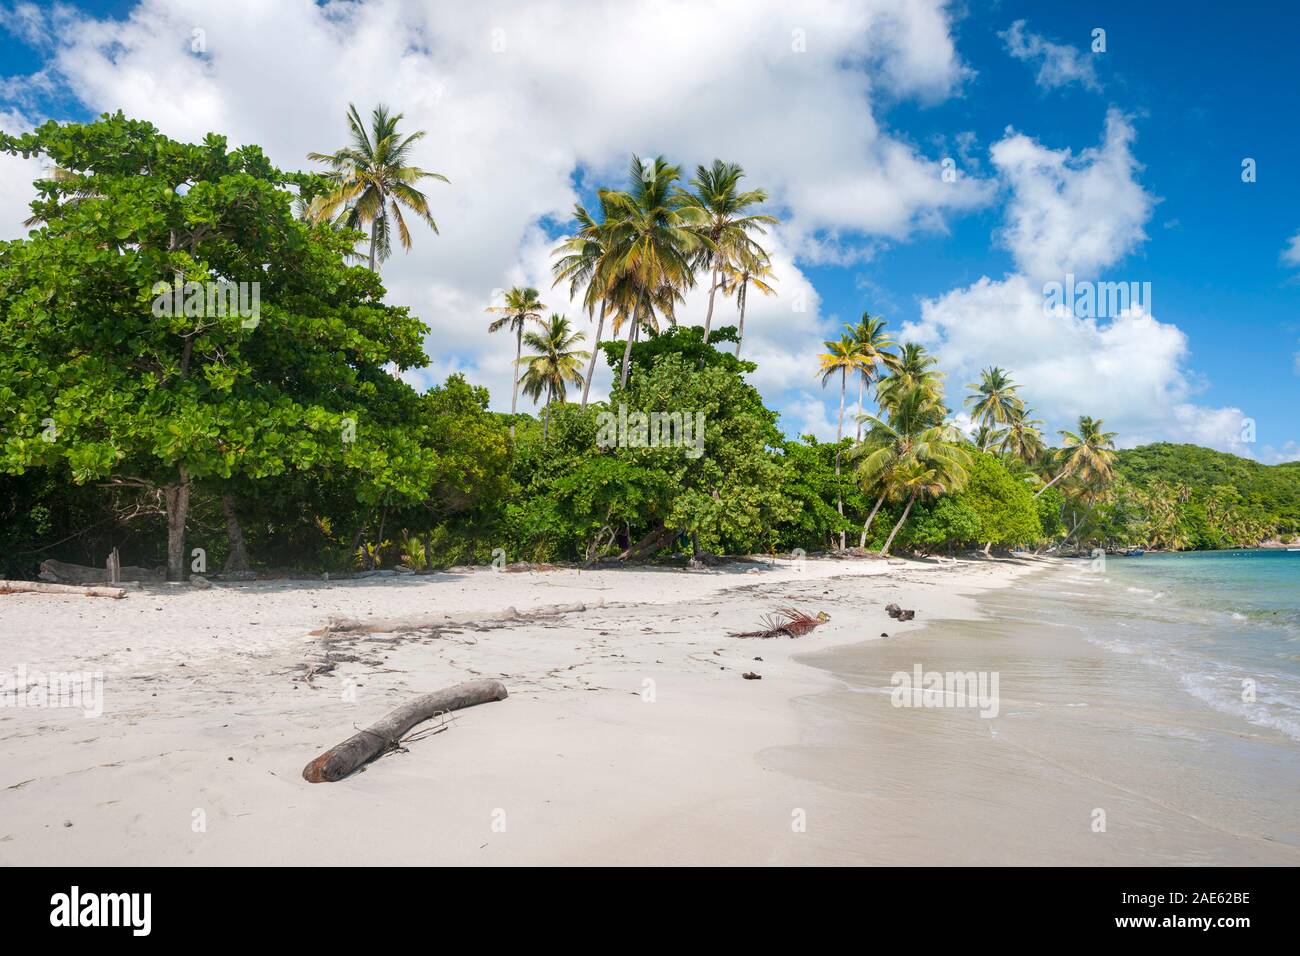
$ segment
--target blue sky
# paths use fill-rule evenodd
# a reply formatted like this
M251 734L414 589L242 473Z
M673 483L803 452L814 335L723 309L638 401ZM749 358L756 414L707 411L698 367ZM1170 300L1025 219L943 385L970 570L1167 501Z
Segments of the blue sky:
M619 183L630 152L662 153L689 169L718 155L745 164L788 221L773 238L783 294L752 317L758 384L790 432L833 430L836 395L821 392L810 373L819 342L868 309L937 349L951 375L953 404L977 369L993 361L1009 367L1053 429L1085 412L1103 415L1123 440L1193 440L1271 461L1300 456L1300 261L1284 262L1283 250L1300 229L1300 184L1289 168L1300 151L1295 123L1300 85L1293 50L1300 13L1272 3L995 3L835 4L803 19L780 6L744 13L716 8L725 57L701 56L698 38L683 38L673 110L636 85L643 49L633 40L605 65L566 74L593 46L573 17L583 9L596 37L623 20L669 18L681 9L657 0L628 5L494 4L481 17L442 3L277 4L232 0L216 24L204 3L149 1L76 3L52 21L49 5L5 4L0 114L13 122L82 118L118 106L186 139L212 129L264 145L283 166L304 166L303 153L339 138L343 105L388 100L431 131L427 166L451 174L453 187L430 187L443 232L385 267L394 300L408 303L433 325L431 380L456 369L504 394L500 350L474 323L490 290L525 280L546 287L544 254L581 182ZM1067 268L1089 278L1151 282L1153 320L1027 330L1027 295ZM405 33L410 46L426 49L362 71L348 58ZM205 63L187 55L190 24L203 25L213 50ZM492 60L482 48L497 23L505 36L529 38ZM946 192L935 175L943 158L954 159L960 182ZM810 291L812 314L792 316L787 294ZM1070 236L1092 229L1096 249L1077 252ZM808 52L792 57L786 37L805 30ZM328 59L336 72L293 87ZM1242 183L1242 160L1257 162L1257 182ZM1091 53L1093 29L1105 29L1106 52ZM1256 441L1242 440L1242 418L1256 422ZM296 41L263 48L267 31ZM713 6L695 7L704 34ZM590 72L619 78L590 88ZM501 184L520 192L507 210Z

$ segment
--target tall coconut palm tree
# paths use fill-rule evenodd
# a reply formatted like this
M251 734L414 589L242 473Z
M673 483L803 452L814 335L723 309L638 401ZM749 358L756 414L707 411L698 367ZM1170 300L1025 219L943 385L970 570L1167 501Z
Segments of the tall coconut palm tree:
M992 444L997 447L1000 454L1017 459L1027 464L1034 462L1041 455L1045 448L1041 433L1042 420L1031 418L1032 409L1022 408L1015 412L1012 418L1005 427L995 434Z
M336 188L319 199L314 210L315 217L326 222L340 217L347 228L369 230L369 267L372 272L391 253L391 233L394 223L403 249L411 249L411 237L402 210L407 209L428 224L436 235L439 230L429 210L427 196L414 186L425 178L447 183L448 179L441 174L424 170L409 163L412 148L427 134L423 129L404 136L396 129L404 114L393 114L382 104L373 108L368 129L354 104L350 104L347 118L352 143L333 153L308 153L308 159L326 164Z
M665 298L665 290L679 291L692 287L695 281L693 265L701 249L713 243L699 231L704 226L704 215L698 208L683 205L682 192L675 187L681 171L658 156L651 164L633 155L630 176L630 188L626 191L602 191L601 195L610 228L611 266L607 274L612 285L623 279L631 295L624 299L624 307L631 321L621 369L620 384L626 388L632 347L638 336L638 331L647 314L648 298L671 304L671 296ZM670 309L666 314L670 321L674 318Z
M1036 498L1061 479L1068 476L1089 485L1105 485L1114 479L1113 467L1115 458L1114 441L1117 432L1102 432L1103 421L1082 415L1079 419L1077 433L1061 430L1063 441L1061 453L1062 465L1057 475L1035 493Z
M734 355L739 356L743 338L748 287L752 286L765 295L776 294L771 284L775 279L768 260L749 257L748 253L743 253L737 261L724 264L722 268L724 294L735 296L739 313L739 324Z
M862 357L857 340L853 336L845 335L838 340L828 340L823 343L827 351L819 356L819 371L823 387L838 374L841 380L835 461L835 472L837 481L841 473L841 447L843 436L843 423L848 377L850 373L859 374L862 368ZM842 494L837 487L837 508L843 517L843 505ZM840 531L840 549L846 546L845 531Z
M536 353L518 358L517 363L525 369L521 378L525 394L536 402L544 393L546 397L544 427L544 441L548 439L552 403L557 399L562 402L566 399L566 383L583 384L581 365L589 354L574 348L585 339L585 333L572 331L568 318L554 313L540 331L529 331L524 336L524 341Z
M505 292L504 305L488 307L486 311L500 316L489 324L489 332L494 333L506 327L516 335L516 358L514 367L518 366L522 352L522 345L525 327L530 321L540 323L545 305L540 301L538 290L530 287L515 287ZM512 420L509 433L514 437L515 429L513 417L517 412L517 399L519 382L517 376L513 375L514 383L512 393Z
M979 442L980 450L987 450L998 427L1007 425L1023 412L1023 403L1017 395L1018 387L1001 368L994 366L982 371L980 382L966 386L972 392L965 401L973 420L984 427Z
M608 207L601 196L601 220L597 221L580 203L575 206L575 218L579 225L578 232L563 241L552 253L558 257L552 267L555 285L567 280L571 299L583 288L583 305L589 317L598 310L599 316L588 369L584 378L581 407L585 409L599 351L599 344L611 298L613 268L610 254L612 241Z
M895 489L891 477L910 461L918 444L924 445L952 438L943 423L945 409L938 395L924 383L914 382L905 389L895 389L889 393L884 414L861 416L863 422L869 426L864 440L853 452L853 456L861 459L857 469L859 480L864 490L878 490L877 500L864 522L858 547L865 548L869 529L880 508Z
M705 341L710 331L716 293L722 286L722 273L727 265L733 265L746 258L752 261L765 261L768 253L754 240L751 233L766 234L765 225L775 225L778 221L775 216L750 213L749 209L766 201L767 193L761 189L739 192L739 182L745 175L740 165L715 159L711 167L698 166L695 177L689 181L695 192L682 192L682 206L699 210L704 222L700 230L710 241L710 245L701 245L699 266L710 274L710 285L705 325Z
M857 419L855 441L861 441L861 417L863 413L863 385L873 385L881 379L884 371L897 365L898 357L892 350L896 344L885 331L886 320L878 316L874 317L865 310L858 324L844 326L858 343L862 358L862 373L858 380Z
M906 497L906 505L880 552L882 557L888 555L895 538L907 519L913 506L918 499L931 498L961 490L967 479L965 452L961 447L955 429L947 429L948 435L917 446L912 457L888 479L891 497L898 501Z
M901 395L907 392L914 386L920 386L937 402L942 399L944 374L937 370L938 360L922 345L910 342L904 344L890 367L892 374L877 382L877 401L882 409L886 410L897 403Z

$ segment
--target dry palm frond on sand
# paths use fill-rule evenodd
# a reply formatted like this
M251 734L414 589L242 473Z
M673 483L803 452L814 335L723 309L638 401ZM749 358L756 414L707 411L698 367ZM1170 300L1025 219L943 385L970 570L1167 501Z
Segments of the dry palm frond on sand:
M772 638L784 635L793 638L802 636L810 632L819 625L829 620L830 616L825 611L819 611L815 617L792 607L778 608L775 613L764 616L760 621L766 629L732 634L733 637L750 638Z

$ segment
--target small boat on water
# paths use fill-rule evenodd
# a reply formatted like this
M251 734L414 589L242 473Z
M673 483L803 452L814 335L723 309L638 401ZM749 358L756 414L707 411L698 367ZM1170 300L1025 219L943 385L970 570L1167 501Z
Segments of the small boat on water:
M1120 553L1126 556L1144 556L1145 550L1141 548L1127 548Z

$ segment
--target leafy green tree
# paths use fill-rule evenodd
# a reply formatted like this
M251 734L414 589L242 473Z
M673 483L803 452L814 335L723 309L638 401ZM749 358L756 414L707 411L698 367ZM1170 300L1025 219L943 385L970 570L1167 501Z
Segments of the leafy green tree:
M100 482L158 497L167 513L169 578L184 577L186 525L192 486L326 469L351 472L358 500L422 497L437 460L412 432L419 396L387 371L425 365L421 342L428 329L403 308L386 306L377 276L342 262L355 234L302 223L291 212L295 191L311 194L327 185L318 177L281 173L252 145L228 152L224 138L209 134L201 145L180 144L119 113L88 124L46 124L26 136L0 136L0 151L44 156L76 176L75 181L42 180L32 210L45 224L26 239L0 245L0 400L10 412L0 452L0 468L16 475L32 468L55 469L75 483ZM223 295L223 282L256 292L259 304L252 314ZM66 203L70 189L82 198Z
M982 527L980 517L961 496L944 495L931 503L916 508L911 522L900 536L900 541L927 554L942 546L951 547L958 544L977 540L980 536Z
M1025 483L1016 479L996 457L984 452L975 452L969 456L968 479L956 498L976 515L979 522L978 539L986 543L986 549L994 545L1030 545L1042 538L1042 530L1033 494Z

